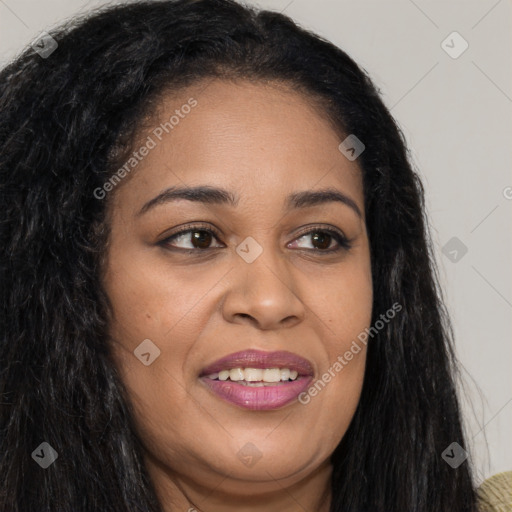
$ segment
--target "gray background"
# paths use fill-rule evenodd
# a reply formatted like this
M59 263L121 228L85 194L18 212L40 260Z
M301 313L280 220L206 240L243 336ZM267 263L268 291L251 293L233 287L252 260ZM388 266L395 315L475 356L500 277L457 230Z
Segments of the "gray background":
M512 4L510 0L439 1L413 0L388 1L352 0L260 0L247 3L283 12L338 45L366 69L381 91L384 101L399 123L409 143L412 158L424 181L434 242L447 304L453 319L458 356L463 366L463 402L470 449L473 453L478 482L495 473L512 469L512 371L512 281L511 277L512 205L511 142L512 127L511 56L511 20ZM70 17L109 2L74 0L0 0L0 65L4 64L41 33ZM468 49L454 60L440 45L455 30L469 43ZM453 52L462 47L452 36L447 42ZM454 236L458 245L441 250ZM461 243L467 247L467 254L461 254Z

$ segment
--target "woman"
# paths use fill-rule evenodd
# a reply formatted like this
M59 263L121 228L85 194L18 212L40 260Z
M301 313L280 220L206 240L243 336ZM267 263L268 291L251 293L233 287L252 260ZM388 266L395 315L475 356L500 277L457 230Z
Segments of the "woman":
M344 52L277 13L253 11L230 0L179 0L118 5L62 28L29 49L1 72L0 163L4 214L2 222L2 310L0 442L1 510L18 511L296 511L476 511L475 497L455 390L451 327L440 294L425 215L422 184L408 161L404 139L367 75Z

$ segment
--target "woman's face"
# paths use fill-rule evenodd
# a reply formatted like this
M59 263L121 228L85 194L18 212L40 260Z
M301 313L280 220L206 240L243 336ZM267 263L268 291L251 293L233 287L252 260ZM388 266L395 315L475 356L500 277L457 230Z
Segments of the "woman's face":
M349 360L343 357L359 334L371 324L372 288L369 246L365 223L362 181L357 161L350 161L337 149L341 141L322 111L312 106L304 97L282 86L212 80L169 97L161 104L158 120L143 134L128 175L108 194L111 232L104 286L114 308L110 331L115 360L133 403L138 431L146 449L149 468L160 487L197 497L212 490L244 495L249 481L253 493L274 491L305 482L321 474L326 482L330 471L329 458L349 426L360 397L366 358L365 346ZM227 191L177 198L162 192L202 186ZM308 194L329 189L343 199L315 201ZM336 232L347 238L349 247L336 239ZM315 394L307 392L319 380Z

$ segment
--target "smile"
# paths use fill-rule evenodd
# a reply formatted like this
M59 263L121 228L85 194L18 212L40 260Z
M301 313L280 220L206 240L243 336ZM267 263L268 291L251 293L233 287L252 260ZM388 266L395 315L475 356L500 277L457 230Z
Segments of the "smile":
M252 410L273 410L284 406L297 399L298 395L308 387L313 377L313 368L309 361L295 354L283 351L271 353L253 350L249 350L229 355L219 360L205 368L199 377L210 391L223 400L240 407Z
M298 376L298 372L295 370L291 370L288 368L270 368L266 369L254 368L243 368L240 367L229 370L221 370L220 372L211 374L207 376L209 379L224 381L228 380L257 386L258 385L265 385L269 384L296 380Z

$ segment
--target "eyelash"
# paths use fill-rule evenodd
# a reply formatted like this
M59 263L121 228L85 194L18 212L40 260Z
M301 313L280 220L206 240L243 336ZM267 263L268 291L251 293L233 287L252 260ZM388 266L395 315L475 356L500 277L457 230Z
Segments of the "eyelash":
M343 250L349 250L352 246L351 242L340 232L331 228L314 227L298 234L295 240L297 240L309 234L317 233L328 234L340 245L337 248L324 250L318 249L298 249L300 250L313 251L319 254L325 255L330 254L337 253ZM220 249L220 247L215 247L203 249L186 249L171 247L169 247L171 241L187 233L200 231L201 232L206 232L214 236L219 242L220 234L214 229L201 225L189 225L180 231L166 238L158 244L169 250L175 250L187 254L210 251L208 250Z

